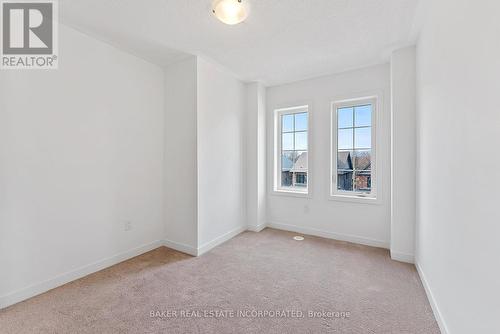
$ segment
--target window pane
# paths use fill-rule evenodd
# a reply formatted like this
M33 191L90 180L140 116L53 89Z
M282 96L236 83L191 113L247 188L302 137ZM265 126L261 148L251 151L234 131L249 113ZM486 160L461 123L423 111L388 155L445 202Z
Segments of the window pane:
M295 135L295 149L298 150L307 150L307 132L296 132Z
M299 114L295 114L295 131L305 131L309 128L307 128L308 120L308 114L306 113L301 113Z
M338 128L354 127L353 126L353 108L340 108L337 110L338 116Z
M307 179L308 167L307 152L303 151L284 151L281 156L282 165L281 176L281 187L307 187Z
M337 168L338 170L347 169L353 169L351 157L351 152L349 151L339 151L337 155Z
M370 105L365 105L363 106L357 106L354 108L355 116L355 125L356 127L365 126L371 126L371 120L372 106Z
M347 170L343 171L339 170L337 173L337 188L338 190L347 191L352 191L353 189L353 171L351 170Z
M293 127L294 127L293 122L293 114L289 114L287 115L282 115L282 132L290 132L294 130Z
M292 169L295 162L296 158L297 155L295 151L286 151L282 153L281 158L281 167L282 171L289 171Z
M353 147L353 129L339 129L338 132L338 149L352 149Z
M295 186L300 187L306 187L307 185L307 173L296 173L295 178Z
M292 186L292 173L288 171L282 171L281 176L281 186L284 187L288 187Z
M371 148L371 128L356 128L355 131L355 148Z
M295 152L295 156L294 163L292 169L293 172L307 172L308 170L308 163L307 152L299 151Z
M354 157L355 169L358 170L370 170L371 168L371 151L367 150L362 150L364 151L355 151L354 153Z
M356 172L355 179L355 191L362 192L370 192L371 190L371 173L366 171L359 171L361 172Z
M294 133L283 133L282 136L282 150L294 150Z

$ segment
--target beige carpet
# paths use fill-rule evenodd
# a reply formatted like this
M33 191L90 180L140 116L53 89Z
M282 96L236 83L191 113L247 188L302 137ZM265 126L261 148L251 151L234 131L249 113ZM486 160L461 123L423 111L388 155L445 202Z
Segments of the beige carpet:
M0 333L269 333L440 333L414 266L392 261L387 250L307 236L304 241L293 241L294 233L267 229L259 233L245 232L197 259L166 248L161 248L86 277L0 311Z

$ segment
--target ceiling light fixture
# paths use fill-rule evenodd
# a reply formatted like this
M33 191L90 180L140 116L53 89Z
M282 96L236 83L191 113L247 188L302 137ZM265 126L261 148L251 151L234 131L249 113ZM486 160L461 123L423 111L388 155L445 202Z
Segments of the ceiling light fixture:
M247 18L249 10L247 0L215 0L212 7L214 15L221 21L226 24L230 25L234 25L243 22Z

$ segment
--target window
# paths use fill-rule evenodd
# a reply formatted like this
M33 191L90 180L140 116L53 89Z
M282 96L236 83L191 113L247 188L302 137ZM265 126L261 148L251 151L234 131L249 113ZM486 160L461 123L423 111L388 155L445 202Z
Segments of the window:
M275 170L276 168L274 187L274 191L291 192L308 194L308 107L305 106L275 110L276 133L275 150L276 154L275 159Z
M363 99L346 101L334 103L332 109L332 176L331 195L376 198L375 179L375 128L376 98Z

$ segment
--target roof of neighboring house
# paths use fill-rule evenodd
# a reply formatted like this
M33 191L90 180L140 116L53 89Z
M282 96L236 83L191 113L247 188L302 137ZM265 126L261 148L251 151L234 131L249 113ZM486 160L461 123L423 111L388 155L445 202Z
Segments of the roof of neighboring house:
M356 170L371 170L371 155L369 151L356 151L355 154L356 166ZM338 170L353 170L353 160L351 154L348 150L347 152L343 151L338 153L337 166Z
M308 172L308 157L307 152L302 152L298 157L294 164L291 157L284 157L282 161L282 170L286 171L295 172ZM357 170L371 170L371 155L369 151L355 151ZM340 170L353 170L353 160L351 154L352 153L348 151L346 152L343 151L338 153L337 168Z
M355 155L356 165L357 170L370 170L371 168L371 155L369 151L357 151Z
M295 163L291 169L290 171L293 172L307 172L308 170L308 163L307 152L302 152L298 157Z
M342 169L351 170L353 169L352 161L350 152L346 152L342 151L344 152L338 152L337 168L340 170Z

